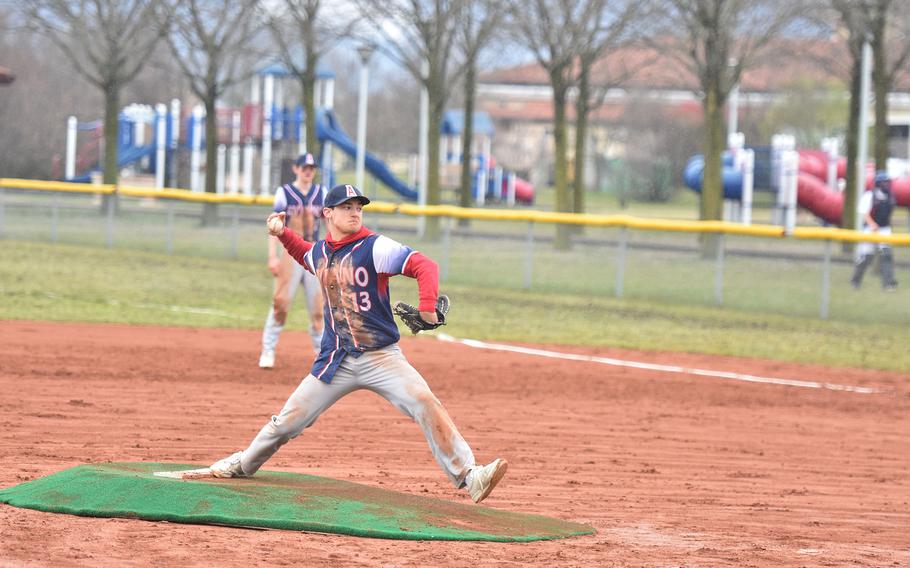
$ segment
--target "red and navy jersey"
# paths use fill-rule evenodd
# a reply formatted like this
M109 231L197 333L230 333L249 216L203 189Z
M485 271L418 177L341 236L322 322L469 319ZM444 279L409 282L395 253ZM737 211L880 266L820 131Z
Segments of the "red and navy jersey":
M410 247L363 228L357 233L340 241L322 240L310 245L289 231L285 231L279 238L292 256L320 280L324 298L324 332L320 351L310 372L322 381L329 382L345 356L359 357L363 352L379 349L395 343L400 339L398 329L393 317L389 295L389 279L394 275L403 274L417 279L420 292L420 310L434 310L438 287L438 269L435 263Z
M872 191L873 194L871 210L870 214L875 222L881 227L889 227L891 222L891 218L896 202L896 200L890 188L886 189L875 187Z
M860 197L858 203L858 211L863 217L868 213L879 227L890 227L893 210L896 204L896 200L894 195L890 188L873 187L872 189L863 193Z
M312 229L312 241L319 240L319 220L322 216L322 212L325 192L324 186L314 183L305 194L293 183L282 185L276 190L273 207L276 213L286 212L285 224L299 234L304 235L304 216L309 215L313 218Z

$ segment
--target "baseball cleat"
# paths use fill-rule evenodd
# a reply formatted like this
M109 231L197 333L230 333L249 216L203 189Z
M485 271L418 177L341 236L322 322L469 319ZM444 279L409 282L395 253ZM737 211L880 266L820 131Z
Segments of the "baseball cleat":
M259 361L258 366L263 369L271 369L274 367L275 359L275 352L272 350L264 350L261 354Z
M241 464L241 454L243 453L238 451L230 456L216 462L209 467L211 476L219 478L246 477L248 476L243 472Z
M467 489L475 503L479 503L488 496L500 481L505 474L508 468L508 461L498 458L486 466L475 466L472 470L470 476L470 480L467 485Z

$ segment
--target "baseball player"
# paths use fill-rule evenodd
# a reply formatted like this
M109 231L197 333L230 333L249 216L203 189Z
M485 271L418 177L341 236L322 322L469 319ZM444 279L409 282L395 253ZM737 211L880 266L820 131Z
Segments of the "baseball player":
M276 237L268 236L268 266L275 279L273 301L262 333L262 347L259 363L259 368L270 369L274 367L277 343L298 288L302 284L305 294L310 320L309 332L314 350L318 353L322 335L321 293L319 283L316 278L284 252ZM318 239L325 190L322 185L313 183L318 164L312 154L306 153L299 156L292 167L296 181L277 188L274 200L274 212L285 212L286 226L311 243Z
M864 192L860 199L859 210L864 222L863 231L867 233L875 233L887 235L892 233L891 224L891 217L896 201L891 189L891 181L886 171L877 171L874 178L874 187L869 191ZM856 289L860 288L865 271L875 258L876 251L880 252L879 267L882 284L884 291L896 291L897 283L894 274L894 264L892 247L885 243L861 243L857 246L855 268L851 281L852 286Z
M362 207L370 202L354 185L338 185L325 196L323 213L328 230L327 238L311 244L284 226L285 212L273 213L268 218L269 233L279 239L290 255L318 278L324 295L324 333L320 351L309 373L291 395L278 415L272 416L246 449L214 463L208 470L214 477L243 477L253 475L283 445L300 434L340 398L358 389L368 389L378 394L419 424L436 460L455 487L466 489L475 503L485 499L507 471L508 463L500 458L484 466L476 465L473 452L423 378L408 362L397 344L399 337L389 300L389 279L400 274L417 279L419 292L419 317L429 324L435 324L443 313L437 311L438 267L433 261L416 251L387 237L373 233L362 226Z

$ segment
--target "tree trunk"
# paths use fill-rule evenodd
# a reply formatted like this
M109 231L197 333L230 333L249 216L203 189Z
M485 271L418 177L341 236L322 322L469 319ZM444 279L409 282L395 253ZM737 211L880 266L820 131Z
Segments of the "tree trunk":
M119 130L119 85L111 84L104 88L104 150L103 183L108 184L117 184L119 176L118 156Z
M705 135L704 168L700 207L700 219L705 220L721 220L723 208L722 165L722 155L724 148L724 120L722 110L722 98L719 92L719 85L710 85L706 92L703 105L705 117Z
M865 175L864 166L865 158L857 160L857 155L859 143L858 138L860 107L861 73L861 51L859 56L854 55L851 71L850 86L850 94L848 123L846 133L846 153L847 157L846 178L846 184L844 194L844 203L841 226L848 229L854 229L856 225L857 194L856 189L857 175ZM845 249L849 248L845 242Z
M705 117L705 143L703 176L700 206L700 219L705 220L723 220L723 201L724 197L722 173L722 154L725 146L724 141L724 131L723 102L719 85L716 81L710 83L706 91L703 105ZM709 258L715 256L720 240L716 234L702 233L701 238L702 257Z
M567 128L566 119L567 87L562 84L560 80L552 81L554 108L555 183L556 211L561 212L571 212L571 202L568 185L567 175L568 171L567 156ZM568 250L570 246L570 229L568 225L558 224L556 230L554 245L557 250Z
M462 145L461 152L462 156L460 182L459 201L460 207L470 208L472 203L473 167L473 118L475 98L475 64L473 57L467 64L466 73L464 81L464 117L462 133ZM459 226L465 227L470 225L470 220L462 217L459 221Z
M439 205L441 201L440 168L440 135L445 99L438 84L434 84L432 88L428 88L429 108L428 135L427 194L427 205ZM431 241L439 240L440 234L440 217L425 217L425 224L424 239Z
M874 158L877 169L886 169L889 155L889 136L887 120L888 110L888 93L890 89L887 65L887 57L885 41L884 19L876 19L876 25L872 42L873 56L874 62L872 76L875 100Z
M216 184L217 180L217 149L218 145L217 132L217 118L215 105L217 96L215 89L209 88L205 102L204 100L206 114L205 119L205 153L206 157L205 178L205 193L215 194L217 190ZM218 211L217 204L206 202L204 206L202 224L208 227L217 225L218 219Z
M104 87L104 143L103 184L117 184L119 180L118 148L119 144L119 104L120 86L115 83L110 83ZM116 194L106 194L102 200L101 214L105 214L109 206L117 207L117 199Z
M317 123L318 119L315 104L315 88L316 76L315 69L312 70L308 67L304 74L301 84L302 90L304 97L304 109L306 124L306 148L307 152L313 154L321 162L321 158L319 150ZM326 181L323 177L323 183Z
M574 199L571 210L576 213L585 213L585 193L586 189L585 172L585 164L588 118L588 99L590 95L589 68L585 67L581 71L576 102L575 162L574 167ZM577 225L578 231L582 229L582 225Z
M306 47L306 67L303 74L302 83L302 90L304 97L304 106L306 121L306 144L307 152L313 154L321 162L321 155L318 138L318 119L315 104L317 69L319 60L315 46L316 36L314 19L307 18L307 30L304 36ZM322 183L325 183L326 179L322 177ZM362 192L365 188L359 188Z

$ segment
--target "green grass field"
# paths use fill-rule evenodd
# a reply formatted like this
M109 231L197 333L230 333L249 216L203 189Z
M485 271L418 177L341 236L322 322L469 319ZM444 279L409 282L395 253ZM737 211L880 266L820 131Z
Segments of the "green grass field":
M473 221L441 242L417 242L414 217L366 214L366 224L424 251L439 262L444 276L443 290L452 296L454 305L450 334L486 339L690 351L910 371L910 359L903 342L910 319L910 272L903 264L896 275L904 285L895 295L882 293L872 270L861 293L849 288L850 258L836 246L830 281L829 321L820 320L823 243L807 241L727 237L722 277L722 308L716 304L717 262L699 257L695 234L630 231L622 284L623 299L616 298L619 229L584 229L571 251L556 252L550 243L553 226L533 225L534 247L527 248L528 224ZM269 208L222 206L220 226L200 227L198 204L126 199L112 226L114 249L106 249L108 226L93 196L26 192L6 192L0 230L0 318L258 328L268 308L272 280L265 269L266 239L261 222ZM399 299L416 300L413 283L402 277L392 289ZM681 212L692 204L663 204L668 218L676 206ZM292 315L290 326L303 328L306 318ZM900 248L895 255L906 264L910 249Z
M610 297L610 293L593 293L598 277L580 278L576 286L559 286L556 280L573 278L557 266L535 273L540 284L528 292L520 289L520 269L506 256L489 258L482 266L453 252L449 271L453 276L442 287L452 297L453 306L446 332L456 336L491 340L618 347L746 356L832 365L910 371L910 352L905 347L906 325L899 322L820 320L814 317L763 313L746 309L717 308L671 300ZM0 319L16 319L259 329L268 310L272 281L262 260L217 258L88 245L55 244L5 238L0 243ZM393 300L416 301L416 285L408 278L393 281ZM298 305L289 322L289 329L304 329L307 320ZM264 239L257 229L258 236L242 247L260 247L264 259ZM542 251L534 266L556 264ZM698 274L686 293L699 297ZM799 292L788 292L782 297L799 299ZM681 278L682 271L677 269L667 278ZM630 275L629 290L634 288L635 279ZM883 296L871 287L870 295ZM758 309L763 301L752 299Z

